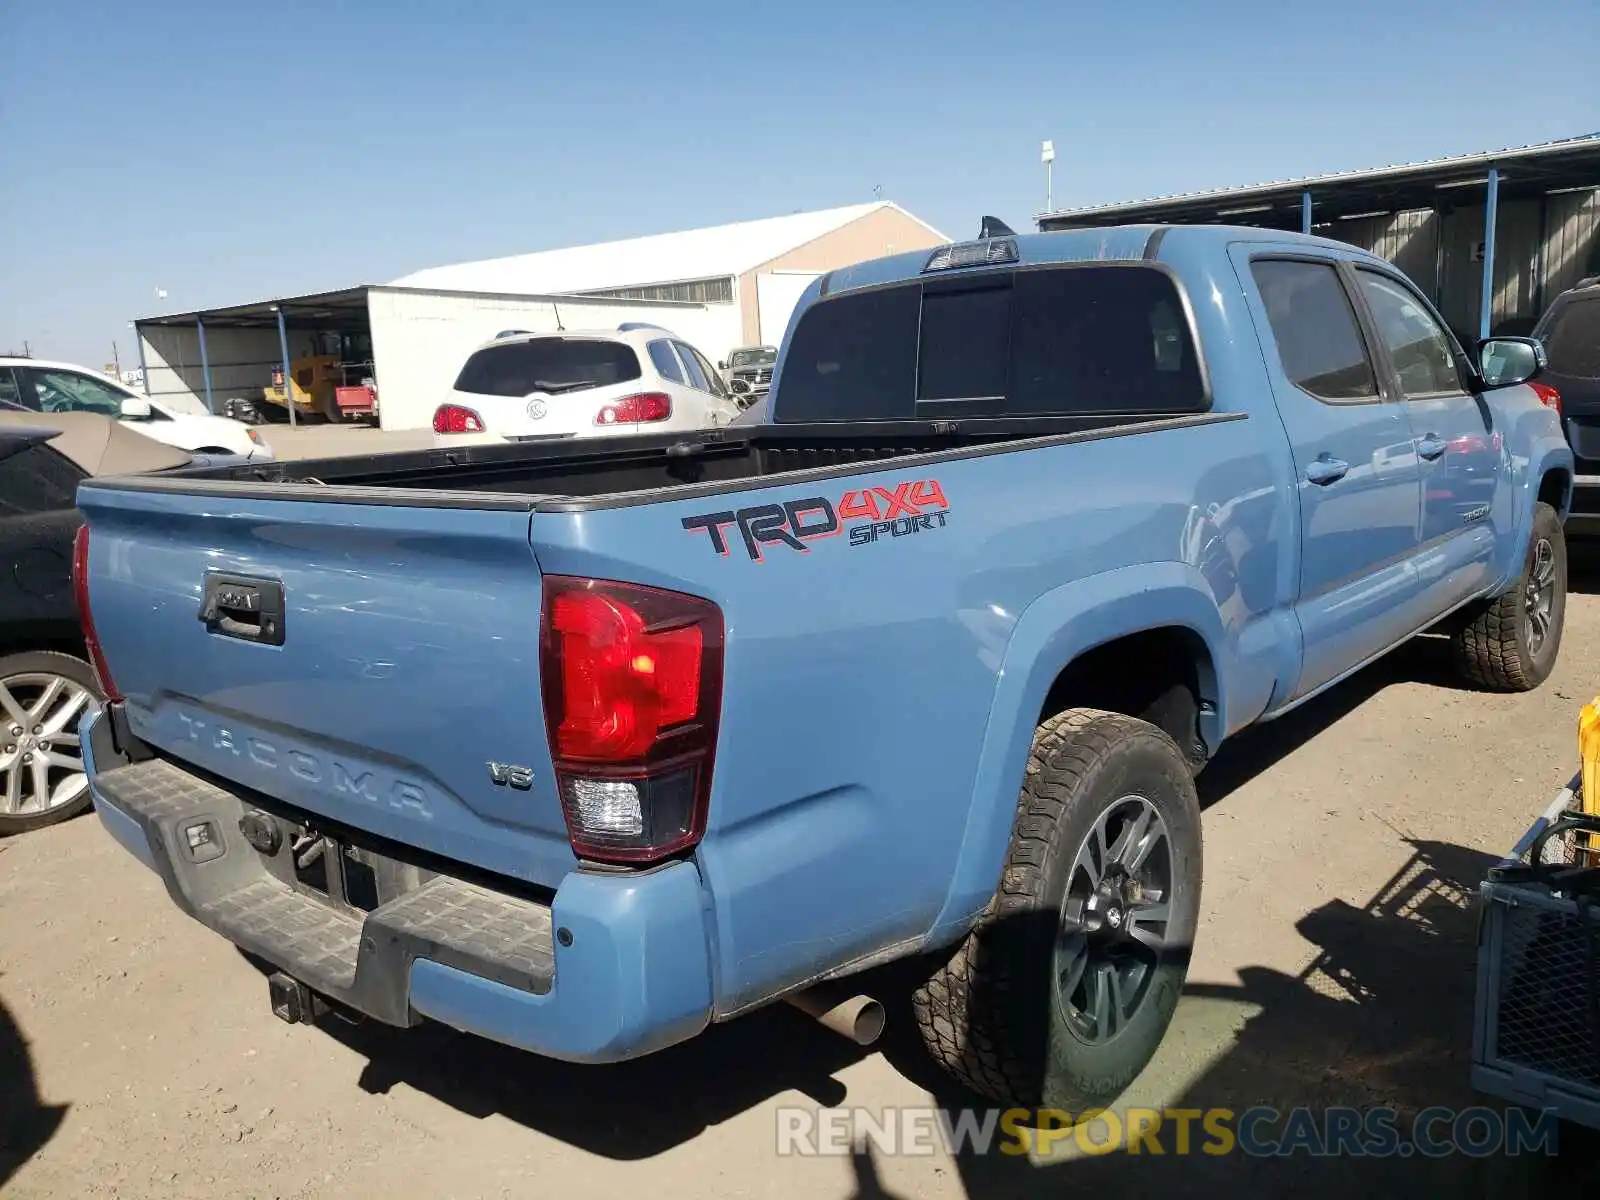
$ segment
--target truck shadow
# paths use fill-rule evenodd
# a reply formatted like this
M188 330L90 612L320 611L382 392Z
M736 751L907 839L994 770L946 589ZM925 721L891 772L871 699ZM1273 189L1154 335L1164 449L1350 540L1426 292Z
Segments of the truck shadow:
M369 1021L354 1025L325 1016L319 1027L368 1059L358 1084L369 1093L382 1094L399 1084L415 1088L475 1118L497 1114L585 1150L614 1159L631 1160L655 1156L787 1091L797 1093L793 1103L829 1107L845 1104L848 1090L834 1075L871 1053L821 1028L799 1011L780 1004L712 1028L689 1042L637 1060L611 1065L575 1065L542 1058L432 1024L403 1031Z
M45 1105L40 1096L26 1040L6 1005L0 1001L0 1191L17 1171L53 1137L63 1120L68 1107Z
M1296 929L1320 949L1311 965L1294 977L1263 967L1246 968L1237 987L1193 983L1187 988L1167 1044L1118 1106L1193 1110L1310 1107L1318 1119L1329 1106L1394 1108L1403 1139L1420 1111L1433 1106L1505 1108L1469 1086L1476 957L1476 888L1495 859L1445 842L1413 841L1409 860L1364 908L1333 900L1303 917ZM970 1200L1056 1200L1063 1195L1192 1196L1301 1194L1312 1197L1600 1195L1600 1137L1569 1125L1559 1128L1559 1155L1504 1156L1268 1157L1201 1152L1202 1128L1197 1118L1191 1153L1178 1155L1173 1132L1161 1135L1165 1154L1088 1153L1067 1135L1046 1155L958 1154L957 1168ZM896 1065L913 1074L948 1109L983 1105L920 1064L915 1049L898 1040L887 1052ZM1197 1073L1184 1060L1181 1039L1195 1029L1223 1052ZM883 1196L874 1168L859 1176L858 1196ZM1085 1136L1090 1145L1106 1136L1105 1127Z

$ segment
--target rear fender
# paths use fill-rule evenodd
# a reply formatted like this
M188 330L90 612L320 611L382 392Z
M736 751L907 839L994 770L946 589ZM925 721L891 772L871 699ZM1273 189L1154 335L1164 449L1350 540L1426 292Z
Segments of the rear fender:
M1201 734L1214 752L1227 730L1227 687L1213 666L1228 661L1222 651L1226 638L1218 608L1198 571L1182 562L1161 562L1127 567L1075 581L1040 595L1019 617L1007 646L986 730L962 845L946 903L929 937L933 944L950 941L969 928L993 897L1011 835L1020 788L1037 722L1051 687L1063 670L1081 654L1119 638L1163 627L1180 627L1200 636L1210 662L1199 664L1201 689L1217 710L1201 717Z

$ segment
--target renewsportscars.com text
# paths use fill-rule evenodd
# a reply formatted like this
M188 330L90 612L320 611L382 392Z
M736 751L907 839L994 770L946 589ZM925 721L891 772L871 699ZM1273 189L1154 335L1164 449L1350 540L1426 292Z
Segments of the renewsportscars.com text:
M1559 1124L1554 1112L1535 1113L1520 1109L1432 1107L1407 1116L1391 1108L1299 1107L1284 1111L1262 1106L1237 1111L1229 1108L1104 1109L1075 1114L1060 1110L903 1108L780 1108L776 1115L776 1151L781 1156L847 1156L865 1145L881 1155L1022 1155L1072 1150L1087 1154L1248 1156L1257 1157L1424 1157L1556 1154Z

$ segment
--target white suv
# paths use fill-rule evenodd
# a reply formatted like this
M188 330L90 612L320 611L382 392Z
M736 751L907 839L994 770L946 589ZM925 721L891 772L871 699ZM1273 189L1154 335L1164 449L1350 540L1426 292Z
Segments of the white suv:
M653 326L626 323L615 330L533 334L509 330L474 351L463 366L450 397L434 414L433 429L438 434L490 434L505 437L581 437L685 431L727 424L740 411L719 374L703 354L669 332Z
M257 461L273 459L273 453L255 429L229 418L191 411L168 398L154 400L134 392L100 374L75 365L27 358L0 357L0 411L55 413L86 412L117 418L145 436L191 453L235 455Z

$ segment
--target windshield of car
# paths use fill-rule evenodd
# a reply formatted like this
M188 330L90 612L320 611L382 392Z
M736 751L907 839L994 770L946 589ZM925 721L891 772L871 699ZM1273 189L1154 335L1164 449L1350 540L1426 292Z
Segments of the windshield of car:
M626 343L592 338L542 337L525 341L492 346L478 350L467 360L454 386L457 391L473 394L519 398L537 391L558 392L625 383L640 378L641 370L636 352Z
M729 364L730 368L735 369L743 367L772 365L775 361L776 351L770 348L755 349L734 351L730 357Z

